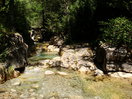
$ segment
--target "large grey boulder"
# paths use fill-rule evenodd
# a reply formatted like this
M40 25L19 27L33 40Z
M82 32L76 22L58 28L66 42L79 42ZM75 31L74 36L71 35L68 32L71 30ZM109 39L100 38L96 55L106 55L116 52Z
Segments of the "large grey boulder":
M78 48L72 49L64 48L63 50L62 48L61 57L62 67L74 69L75 70L79 70L80 72L82 71L83 73L83 71L87 72L88 70L88 72L96 69L96 67L92 61L91 62L91 57L93 57L93 53L91 49L89 48ZM86 70L86 71L84 70L85 68Z
M96 66L100 68L104 71L109 71L107 72L113 71L111 72L116 71L114 72L119 71L128 72L132 72L132 60L131 55L132 53L129 53L125 48L121 47L119 48L111 47L107 45L102 45L104 46L101 46L96 49L96 53L95 62Z
M27 64L27 54L28 46L25 42L24 44L23 37L18 33L13 33L15 34L11 34L10 37L10 45L8 49L8 53L6 59L6 66L7 68L11 66L12 66L16 69L17 68L25 67Z
M107 57L106 55L107 59L107 69L110 71L121 71L128 72L132 72L132 62L131 64L132 60L131 57L127 50L126 49L122 47L118 48L119 49L113 48L108 47L106 48L105 49L107 53Z

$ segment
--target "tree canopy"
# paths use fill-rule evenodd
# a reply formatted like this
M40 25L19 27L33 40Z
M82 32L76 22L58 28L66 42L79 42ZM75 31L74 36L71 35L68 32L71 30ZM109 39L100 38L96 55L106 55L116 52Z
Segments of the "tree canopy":
M107 43L112 42L114 41L116 44L129 46L132 42L132 29L131 31L132 23L132 0L78 0L1 0L0 3L0 39L4 38L3 37L4 35L8 35L8 33L12 32L17 32L21 33L25 41L28 45L33 44L30 42L32 42L29 36L29 31L33 28L41 28L45 30L41 33L44 35L45 34L50 35L50 37L55 36L55 35L60 36L68 43L82 42L97 43L95 42L99 40L105 42L107 38ZM5 47L6 44L1 39L0 43L4 48L1 48L2 52ZM104 24L101 25L100 22ZM114 33L117 32L116 34Z

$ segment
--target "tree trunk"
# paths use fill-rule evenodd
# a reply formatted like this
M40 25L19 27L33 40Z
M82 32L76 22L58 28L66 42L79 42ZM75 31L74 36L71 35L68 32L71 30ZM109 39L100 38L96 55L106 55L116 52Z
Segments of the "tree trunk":
M15 31L14 22L14 0L10 0L9 3L9 16L10 20L9 24L10 26L9 25L11 32L14 32Z
M5 0L2 0L2 7L6 6L5 5Z

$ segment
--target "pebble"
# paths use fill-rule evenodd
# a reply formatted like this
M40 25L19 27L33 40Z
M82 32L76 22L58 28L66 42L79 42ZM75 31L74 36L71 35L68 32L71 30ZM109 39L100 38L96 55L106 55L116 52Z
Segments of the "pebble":
M54 72L49 70L48 70L47 71L46 70L44 74L46 75L50 75L55 73Z
M16 90L15 89L11 89L11 92L16 92Z
M42 98L45 96L41 94L39 96Z
M14 78L18 77L19 75L20 77L20 72L18 71L14 71Z
M65 76L69 75L65 72L59 72L58 70L57 74L64 76Z
M57 99L55 97L51 97L48 99Z
M34 92L34 89L30 89L29 92Z
M33 84L32 87L33 88L37 89L38 87L39 89L39 85L37 84Z
M21 82L19 81L17 82L16 82L11 85L16 86L22 85L21 84Z

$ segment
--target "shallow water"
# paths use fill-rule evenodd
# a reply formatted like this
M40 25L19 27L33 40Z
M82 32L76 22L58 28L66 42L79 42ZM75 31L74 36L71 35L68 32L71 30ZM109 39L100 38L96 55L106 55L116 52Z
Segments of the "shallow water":
M56 52L44 52L40 53L34 56L29 58L30 61L37 61L47 59L53 59L53 58L58 56L58 53Z
M25 72L19 76L20 77L9 80L3 84L0 85L0 99L132 99L132 79L123 79L107 77L106 76L100 77L95 77L90 74L84 75L86 74L80 74L76 71L66 69L62 68L58 69L59 68L48 68L46 69L42 66L33 66L29 67L26 67L26 68ZM36 62L40 60L47 59L51 59L59 55L56 54L58 53L43 53L30 58L30 61L34 61ZM47 70L53 72L53 74L51 74L47 75L46 72ZM62 75L57 72L62 72L68 74L66 75Z

